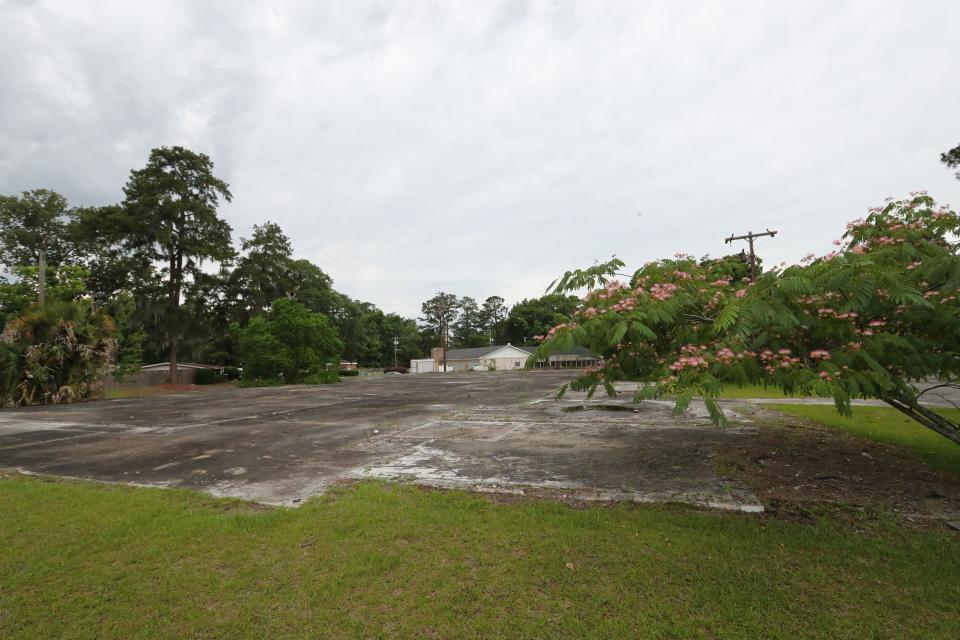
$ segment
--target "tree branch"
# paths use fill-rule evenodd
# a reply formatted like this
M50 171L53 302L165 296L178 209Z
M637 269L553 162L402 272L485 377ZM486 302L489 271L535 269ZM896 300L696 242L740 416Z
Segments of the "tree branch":
M916 397L919 400L921 396L929 391L937 389L946 388L960 389L960 385L956 384L956 381L948 381L941 384L935 385L924 390L918 393ZM954 408L960 410L960 406L949 398L942 396L937 396L942 400L947 402Z
M960 381L960 379L953 380L949 380L942 383L927 388L921 391L917 394L917 398L919 398L924 394L930 391L935 390L941 388L951 388L960 389L960 384L956 384Z
M909 402L902 398L891 396L885 396L882 400L902 413L919 423L960 445L960 426L935 412L914 402Z

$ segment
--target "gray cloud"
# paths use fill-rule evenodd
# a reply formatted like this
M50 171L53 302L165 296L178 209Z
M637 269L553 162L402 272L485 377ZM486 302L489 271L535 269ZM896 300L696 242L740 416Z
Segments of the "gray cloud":
M960 7L952 2L685 3L646 7L630 2L337 3L287 2L0 2L0 193L43 186L59 190L79 205L117 201L130 168L141 166L153 146L183 144L211 155L236 196L223 212L240 236L264 219L279 222L292 237L297 252L327 269L342 291L412 316L422 300L441 288L477 298L497 293L511 300L538 295L559 272L616 253L633 265L680 250L698 255L724 253L723 236L768 226L782 233L759 246L766 261L796 261L809 251L827 251L845 222L888 197L923 188L942 201L958 200L960 185L938 162L939 153L960 141L954 26L960 23Z

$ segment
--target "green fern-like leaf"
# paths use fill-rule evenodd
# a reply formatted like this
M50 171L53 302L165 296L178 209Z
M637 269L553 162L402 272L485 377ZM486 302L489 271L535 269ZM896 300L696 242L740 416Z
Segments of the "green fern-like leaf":
M727 304L717 317L714 323L715 332L719 333L727 330L735 323L740 315L741 307L740 302L734 301Z

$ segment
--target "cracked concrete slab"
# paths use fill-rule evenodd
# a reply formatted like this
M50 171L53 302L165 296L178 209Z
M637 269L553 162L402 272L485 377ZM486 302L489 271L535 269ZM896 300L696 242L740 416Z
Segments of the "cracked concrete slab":
M411 445L399 451L388 443L370 442L357 445L382 454L380 460L359 470L353 477L406 480L430 486L488 491L511 490L533 487L567 491L573 497L586 500L678 501L745 511L763 510L753 494L739 483L718 477L711 464L711 453L716 444L752 434L752 427L742 426L720 429L709 425L699 410L680 417L672 416L670 408L659 403L646 403L629 412L609 410L610 400L589 402L573 395L563 401L536 402L505 408L478 407L418 425L392 436ZM565 408L583 409L569 414Z
M0 411L0 466L31 472L151 486L177 486L274 504L295 505L345 479L375 478L478 491L522 492L526 488L556 490L583 500L677 501L728 509L762 511L760 503L744 485L718 475L711 464L714 448L751 437L754 427L742 417L728 413L733 425L723 430L711 425L702 406L680 417L672 416L669 403L649 402L623 410L632 395L627 388L617 399L592 399L572 392L559 402L552 397L570 373L541 371L405 376L350 380L332 386L244 389Z

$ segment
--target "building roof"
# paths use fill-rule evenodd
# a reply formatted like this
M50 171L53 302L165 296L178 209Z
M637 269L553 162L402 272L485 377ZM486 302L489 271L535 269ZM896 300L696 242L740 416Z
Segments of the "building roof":
M596 357L598 356L586 348L581 346L575 346L572 348L559 351L550 351L551 356L557 355L564 356L579 356ZM524 348L532 352L536 349L535 348L529 347Z
M470 348L447 349L446 360L465 360L480 359L494 352L511 345L490 345L490 346ZM515 347L525 351L527 350L521 347Z
M521 346L508 344L506 345L492 345L484 347L449 349L447 352L447 360L468 360L481 359L497 351L508 347L512 347L532 355L537 348L532 346ZM560 351L551 352L550 355L573 356L580 356L597 357L592 352L581 346L576 346L571 349Z
M222 365L214 365L179 362L177 364L178 371L180 369L217 369L222 368ZM161 362L142 365L140 370L164 370L169 368L170 364L169 362Z

